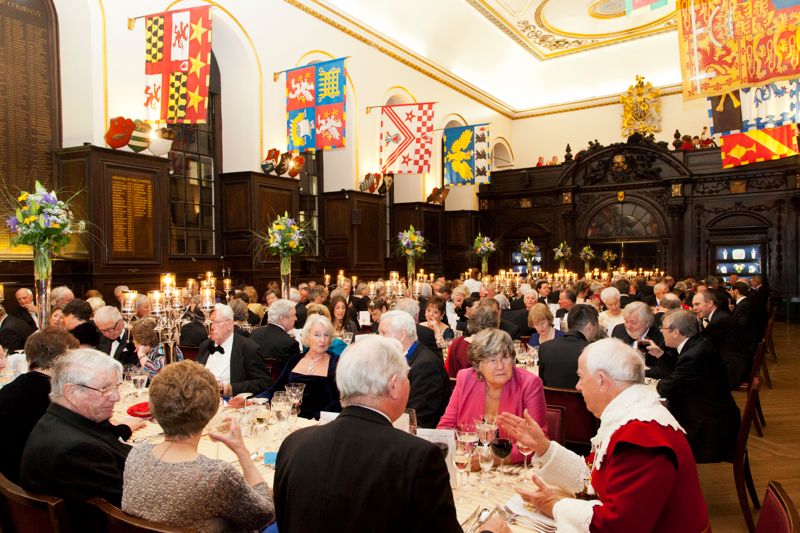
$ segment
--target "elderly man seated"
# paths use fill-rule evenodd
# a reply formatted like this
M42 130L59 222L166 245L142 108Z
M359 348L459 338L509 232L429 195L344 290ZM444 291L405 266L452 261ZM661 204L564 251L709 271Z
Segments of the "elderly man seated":
M654 324L654 315L650 307L645 302L632 302L623 308L623 323L616 326L612 332L612 336L639 350L645 358L648 377L662 378L670 373L674 369L677 358L677 352L664 344L664 339L659 330Z
M698 478L695 461L683 430L669 411L660 404L657 392L644 384L644 361L636 350L615 339L603 339L588 346L580 357L578 389L582 394L589 410L602 421L594 440L594 453L586 459L549 440L529 415L523 419L507 413L498 416L498 422L517 441L528 445L536 453L532 462L541 464L540 477L534 476L535 488L518 490L523 498L541 512L554 518L558 531L644 531L700 533L709 527L708 514ZM588 499L558 496L551 486L570 494L583 493Z
M284 532L301 531L306 533L336 531L431 531L440 532L461 531L457 519L447 468L440 450L431 443L392 428L392 422L403 414L409 395L408 363L399 341L370 335L347 348L341 357L337 370L336 381L344 409L335 420L325 425L297 430L284 440L278 454L275 477L275 504L279 530Z
M124 466L130 446L120 441L129 439L133 430L145 423L133 418L124 425L113 425L109 420L120 397L118 389L121 380L122 364L99 351L91 349L71 350L55 361L51 386L51 405L35 425L26 444L22 458L20 472L21 485L29 491L62 497L66 500L75 527L86 523L80 503L99 495L118 507L121 501Z
M130 331L126 329L124 320L118 308L111 306L104 306L96 311L94 317L94 323L101 335L98 344L97 349L112 356L115 359L124 365L135 365L139 363L137 355L131 339Z

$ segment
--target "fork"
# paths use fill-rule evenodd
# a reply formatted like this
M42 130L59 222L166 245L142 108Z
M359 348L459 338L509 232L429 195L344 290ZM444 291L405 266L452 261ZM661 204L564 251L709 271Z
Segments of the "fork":
M501 508L498 505L498 508L507 520L511 523L515 523L530 527L538 531L550 532L555 531L554 527L538 520L534 518L516 513L506 505Z

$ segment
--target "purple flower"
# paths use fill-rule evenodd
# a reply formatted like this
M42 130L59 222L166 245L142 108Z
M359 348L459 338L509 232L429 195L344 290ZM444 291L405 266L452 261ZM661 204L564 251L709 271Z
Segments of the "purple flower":
M52 192L47 192L42 195L42 200L46 203L53 205L55 205L58 201L54 191L50 191Z
M19 223L16 217L17 216L11 215L6 221L7 225L12 232L17 230Z

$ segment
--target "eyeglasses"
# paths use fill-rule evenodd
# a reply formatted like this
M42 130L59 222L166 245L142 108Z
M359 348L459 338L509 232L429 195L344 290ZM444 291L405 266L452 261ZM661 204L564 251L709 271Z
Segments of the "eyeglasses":
M512 354L506 354L501 356L492 358L485 359L483 362L490 366L496 367L501 365L507 363L512 360Z
M110 397L114 391L118 391L122 383L118 383L115 385L111 385L100 389L83 384L75 383L74 385L84 388L92 390L100 393L104 397Z
M110 333L114 331L117 327L121 321L121 319L114 323L114 325L108 328L100 329L101 334L102 333Z

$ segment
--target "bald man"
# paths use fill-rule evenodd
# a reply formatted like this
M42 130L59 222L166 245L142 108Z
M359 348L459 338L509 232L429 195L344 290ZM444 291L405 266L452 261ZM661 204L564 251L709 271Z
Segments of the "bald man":
M10 314L25 321L29 326L35 330L39 329L38 307L36 305L34 301L34 294L29 288L21 288L14 293L19 306L10 313Z

